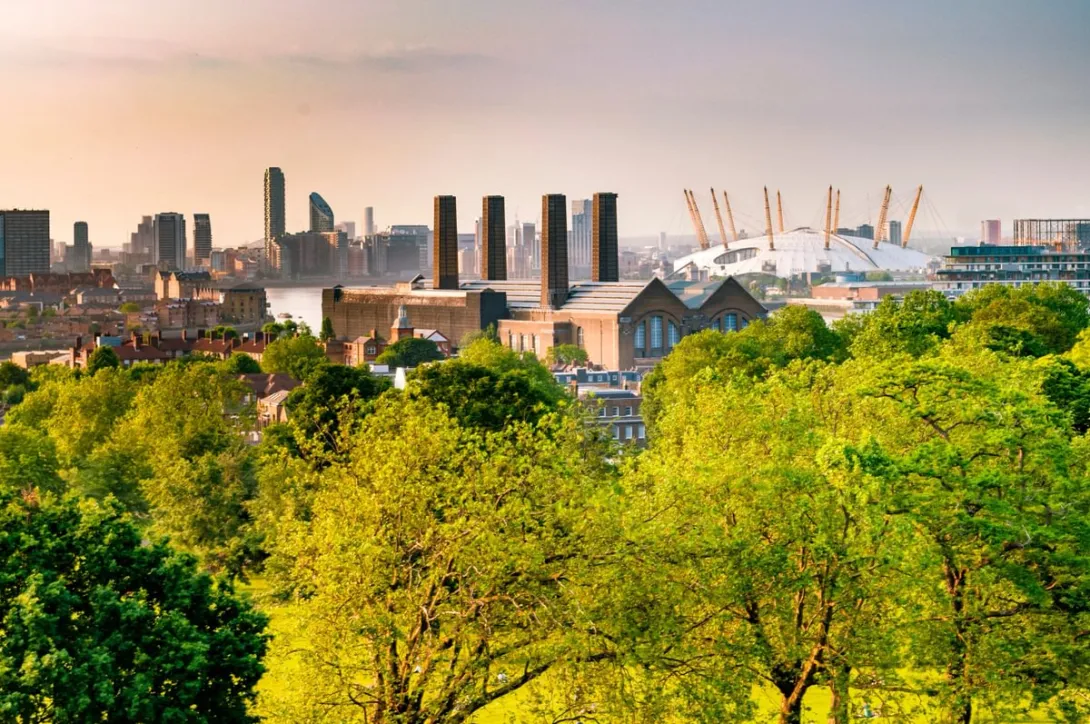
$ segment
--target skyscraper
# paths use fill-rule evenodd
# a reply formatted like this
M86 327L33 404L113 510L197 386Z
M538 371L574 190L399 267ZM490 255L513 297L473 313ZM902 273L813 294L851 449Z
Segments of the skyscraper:
M0 268L5 276L25 276L38 273L48 273L50 268L50 227L49 210L8 210L0 212Z
M433 252L433 289L458 289L458 268L457 263L458 243L456 197L448 195L435 196L434 203Z
M363 223L364 227L364 238L372 237L375 233L374 218L374 212L373 207L366 207L364 210L364 219Z
M194 214L194 230L193 234L194 256L195 265L199 266L205 261L209 260L211 256L212 246L212 232L209 214Z
M981 222L981 241L988 244L1000 244L1002 237L1002 227L1001 220L985 220Z
M617 208L616 203L617 193L595 193L593 200L592 261L591 280L598 282L619 282L619 257Z
M572 200L572 215L571 240L568 252L574 278L586 278L590 273L593 220L593 200Z
M900 221L892 220L888 222L888 242L900 245L902 241L902 224Z
M165 270L180 270L184 268L186 255L186 241L185 218L183 214L172 212L157 213L154 220L154 232L153 263Z
M132 233L130 237L130 245L129 252L139 257L143 263L153 263L155 243L154 220L153 216L143 216L141 221L138 225L137 231Z
M333 211L323 198L316 191L310 194L309 201L310 231L314 233L325 233L334 231L335 222Z
M485 196L483 200L482 217L480 223L480 274L482 279L491 280L507 280L507 255L505 241L505 201L503 196Z
M563 305L567 298L569 285L568 269L567 220L566 197L562 194L551 194L542 196L541 231L541 307L556 309Z
M72 258L66 260L69 271L83 272L89 270L91 265L91 249L89 241L89 231L87 222L77 220L73 227L73 237Z
M271 167L265 170L264 191L265 225L265 251L267 260L275 251L271 246L274 239L286 233L285 199L285 184L284 175L279 167Z

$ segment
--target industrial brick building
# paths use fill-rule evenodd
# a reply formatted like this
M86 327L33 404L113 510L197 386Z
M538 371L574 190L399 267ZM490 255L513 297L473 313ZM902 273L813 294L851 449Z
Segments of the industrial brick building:
M618 281L615 196L602 193L593 209L612 218L597 220L598 233L592 235L593 274L597 281L568 283L567 260L566 199L561 195L543 196L542 277L539 281L499 278L465 281L450 278L457 269L456 262L445 256L456 254L455 245L437 243L434 264L446 288L438 288L420 276L392 287L334 288L323 290L323 316L331 319L336 337L346 341L368 336L372 330L389 328L404 305L417 327L438 330L456 343L467 333L495 325L502 344L519 351L530 351L543 359L553 345L574 344L586 350L593 363L612 369L651 367L688 334L708 328L727 332L743 328L750 320L763 317L767 310L733 279L710 281ZM446 210L453 200L437 201L437 221L446 223Z

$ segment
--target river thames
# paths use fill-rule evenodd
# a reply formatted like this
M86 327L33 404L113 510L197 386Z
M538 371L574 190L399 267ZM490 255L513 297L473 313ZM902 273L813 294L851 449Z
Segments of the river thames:
M286 312L291 314L293 319L297 322L303 321L309 325L315 335L319 333L322 321L321 298L322 286L308 286L306 287L267 287L266 291L270 314L280 322L279 315Z

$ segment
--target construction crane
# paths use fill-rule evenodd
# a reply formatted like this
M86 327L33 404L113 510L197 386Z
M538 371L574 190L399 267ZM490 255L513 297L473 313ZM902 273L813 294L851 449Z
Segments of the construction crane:
M736 229L729 198L726 191L724 189L724 199L726 212L731 233L731 241L738 241L738 235Z
M723 221L714 188L711 188L710 190L717 222L720 236L724 249L728 248L728 241L725 230Z
M707 231L704 227L704 218L700 214L700 206L697 205L697 197L692 192L692 188L689 191L689 198L692 198L692 206L693 214L697 215L697 223L700 229L700 249L706 249L713 244L707 238Z
M880 211L877 225L874 232L874 241L873 248L877 249L880 241L883 240L885 227L892 191L891 186L887 185L885 191L882 205Z
M769 244L769 250L774 250L774 238L771 215L768 192L767 185L764 189L765 210L766 220L766 228Z
M840 203L840 191L838 188L836 192L836 197L834 217L832 228L834 233L838 233L839 225Z
M832 219L832 210L833 196L832 198L833 189L830 184L828 191L827 211L825 228L824 245L825 250L830 250L830 239Z
M911 234L915 218L921 198L923 189L923 185L919 185L916 196L907 221L904 234L902 240L902 248L906 248Z
M778 232L782 234L785 230L784 225L782 204L780 191L778 189L776 193L777 199Z

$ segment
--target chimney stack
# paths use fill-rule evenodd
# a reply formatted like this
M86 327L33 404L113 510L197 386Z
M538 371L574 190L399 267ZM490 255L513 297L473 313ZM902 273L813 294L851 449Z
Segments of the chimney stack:
M436 196L434 200L433 255L433 289L455 290L459 288L457 258L458 247L457 240L458 236L457 225L456 196Z
M566 302L569 286L567 244L567 218L566 197L562 194L550 194L542 196L541 233L541 306L545 308L558 309Z
M593 199L592 246L592 282L619 282L619 254L617 208L616 203L617 193L595 193Z
M507 280L505 204L503 196L483 196L481 224L480 273L482 280Z

